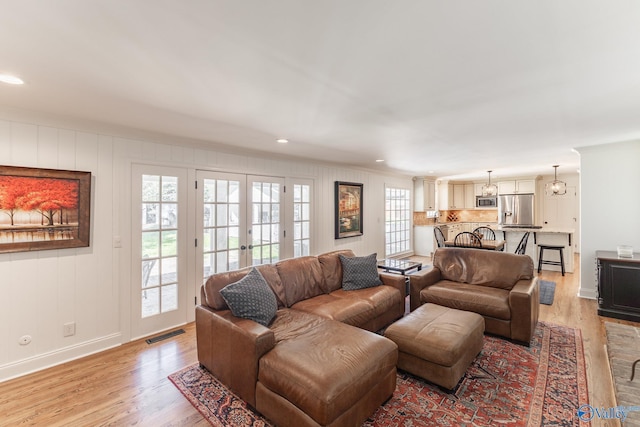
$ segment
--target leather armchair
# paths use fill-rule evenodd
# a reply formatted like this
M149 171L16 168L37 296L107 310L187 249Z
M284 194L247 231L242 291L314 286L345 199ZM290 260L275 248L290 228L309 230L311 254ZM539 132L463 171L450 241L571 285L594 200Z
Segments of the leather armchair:
M438 248L434 254L432 267L410 275L410 304L411 312L424 303L432 303L456 309L475 312L482 315L485 320L485 331L517 341L529 343L535 330L539 314L539 289L538 280L534 273L533 262L529 256L477 249L457 248Z

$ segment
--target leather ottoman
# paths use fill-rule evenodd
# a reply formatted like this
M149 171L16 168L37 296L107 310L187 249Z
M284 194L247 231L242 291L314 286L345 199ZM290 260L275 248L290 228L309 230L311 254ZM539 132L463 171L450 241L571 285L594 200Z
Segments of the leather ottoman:
M421 306L407 316L397 321L386 329L385 336L395 342L399 347L398 368L420 377L447 389L453 389L462 377L471 363L481 350L483 346L484 332L484 318L476 313L458 310L428 303Z

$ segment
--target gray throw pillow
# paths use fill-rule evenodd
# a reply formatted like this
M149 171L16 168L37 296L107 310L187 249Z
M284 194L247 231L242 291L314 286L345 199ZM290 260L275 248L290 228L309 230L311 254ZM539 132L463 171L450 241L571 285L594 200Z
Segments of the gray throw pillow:
M275 295L259 271L254 266L247 275L237 282L232 283L219 290L221 294L234 316L253 320L267 327L275 316L277 309L277 303Z
M342 288L345 290L355 290L378 286L383 284L379 277L377 266L377 252L370 255L362 257L347 257L341 254L339 256L343 269Z

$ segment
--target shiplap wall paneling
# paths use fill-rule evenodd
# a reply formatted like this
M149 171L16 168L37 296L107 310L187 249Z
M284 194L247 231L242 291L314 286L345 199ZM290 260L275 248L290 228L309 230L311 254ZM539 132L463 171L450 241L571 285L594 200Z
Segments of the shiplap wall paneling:
M114 202L113 197L113 185L114 181L113 168L113 146L111 137L98 136L96 157L97 162L94 174L94 194L92 198L93 207L92 230L92 239L93 255L98 262L96 273L98 281L97 299L99 308L96 312L96 336L103 336L113 333L119 332L119 289L117 279L117 267L115 263L113 245ZM108 301L105 305L100 304L101 301Z
M0 165L11 165L11 156L12 148L10 139L11 129L11 122L4 120L0 120Z
M76 310L76 319L69 319L65 321L76 321L76 334L71 341L84 341L96 336L98 316L111 301L99 301L98 296L99 288L103 280L98 274L99 257L108 255L100 252L102 229L111 227L101 220L101 200L109 204L111 200L104 200L108 195L96 193L96 182L100 177L96 176L98 151L97 135L78 132L76 136L76 166L78 170L92 172L92 191L96 196L92 197L91 218L92 224L92 240L90 248L77 248L76 256L78 260L77 268L77 279L75 283L75 289L77 305Z
M38 142L37 137L38 131L37 126L29 124L19 123L12 122L10 128L11 161L11 165L16 166L33 167L37 167L38 157Z

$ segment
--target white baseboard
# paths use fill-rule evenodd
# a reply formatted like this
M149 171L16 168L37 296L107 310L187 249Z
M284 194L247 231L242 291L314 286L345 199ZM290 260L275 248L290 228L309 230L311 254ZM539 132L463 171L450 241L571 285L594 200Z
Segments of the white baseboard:
M120 332L70 346L64 348L6 364L0 366L0 383L14 378L19 377L86 356L100 352L121 345L122 336Z
M597 299L596 291L592 289L586 289L580 288L578 295L579 297L589 299L593 299L593 300Z

